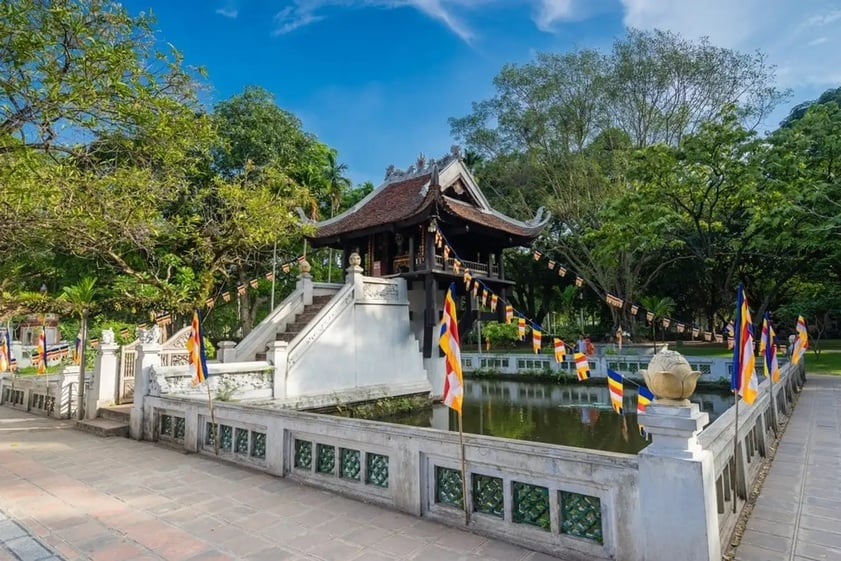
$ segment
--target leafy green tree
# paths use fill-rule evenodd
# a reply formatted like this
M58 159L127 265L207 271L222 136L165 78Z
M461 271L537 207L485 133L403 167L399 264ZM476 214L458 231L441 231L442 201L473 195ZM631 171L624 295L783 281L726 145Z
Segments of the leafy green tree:
M652 340L656 342L656 327L658 323L661 325L662 339L665 343L665 327L662 327L662 319L670 317L674 310L676 304L673 298L668 297L645 296L641 298L641 303L645 311L653 314L653 318L651 322Z

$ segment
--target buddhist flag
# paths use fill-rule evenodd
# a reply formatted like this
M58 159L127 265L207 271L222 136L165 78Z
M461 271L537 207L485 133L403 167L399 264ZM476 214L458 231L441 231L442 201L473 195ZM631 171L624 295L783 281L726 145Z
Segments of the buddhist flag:
M213 308L215 302L214 298L207 298L205 304L208 309Z
M709 331L705 331L704 334L704 339L707 341L712 341L712 333Z
M250 281L249 282L250 286L254 289L258 288L259 281L260 280L255 278Z
M286 263L281 266L282 273L289 273L291 270L291 265L288 263Z
M556 264L555 261L551 260L549 260L548 263L548 267L550 270L554 270Z
M453 264L453 269L456 274L458 274L460 270L461 266L461 262L457 259L454 259Z
M740 282L737 293L737 305L734 323L734 343L733 366L731 381L731 390L739 393L748 405L754 402L757 392L757 382L755 374L755 364L753 334L753 329L748 304L742 284Z
M444 307L439 340L439 345L445 356L445 377L443 393L443 403L461 414L462 410L463 390L463 382L457 314L455 302L453 296L456 287L452 282L445 296Z
M81 333L78 333L75 339L74 354L72 361L74 364L79 365L81 361L81 352L82 342Z
M610 293L607 293L606 298L606 302L613 307L622 308L624 304L624 300L621 298Z
M621 374L609 368L607 369L608 379L608 383L611 405L616 413L622 415L623 413L623 378Z
M565 277L567 270L564 266L559 265L558 268L558 276L561 277Z
M5 332L5 345L6 357L8 361L8 371L16 371L16 359L12 352L11 337L11 333L8 329Z
M222 293L222 297L225 302L229 302L231 298L230 292L228 291L226 291Z
M443 250L443 259L446 264L447 259L448 260L450 252L450 248L449 246L445 246Z
M693 339L698 337L700 332L700 329L697 327L693 327L692 330L692 335Z
M541 331L535 328L532 328L533 342L533 349L534 353L539 354L541 349L542 343L542 335Z
M275 276L274 272L270 271L265 274L265 279L268 281L273 281Z
M488 294L488 290L483 288L482 293L481 305L483 308L487 307Z
M0 338L0 372L5 372L10 370L9 349L10 347L7 342L6 336L7 332L4 332Z
M639 306L635 304L632 304L631 307L630 311L632 315L636 316L639 310Z
M491 307L490 305L491 312L495 312L497 308L498 302L498 297L496 294L492 294L491 297Z
M472 291L472 296L477 299L478 294L479 282L475 280L474 279Z
M720 334L715 334L715 342L718 343L723 343L724 340L722 335Z
M246 292L246 285L243 283L239 283L237 286L237 294L240 295L244 295Z
M533 253L534 260L537 261L541 258L542 254L540 251L535 250Z
M578 380L582 381L590 377L589 363L585 354L576 352L574 355L574 359L576 366Z
M680 322L676 324L676 329L678 333L684 333L685 329L685 324Z
M662 325L664 329L670 328L669 327L671 323L671 319L669 318L663 318L662 321Z
M584 279L582 277L578 276L576 276L575 283L577 287L582 287L584 283Z
M37 374L45 374L47 371L47 363L48 359L47 354L45 329L43 327L38 339L37 348L37 352L39 359L39 363L37 369Z
M306 257L305 255L301 255L296 258L298 264L302 264L306 259Z
M780 377L780 372L776 354L775 334L770 322L770 318L768 312L766 312L763 321L759 352L763 357L763 372L766 377L771 376L774 383L778 382Z
M156 317L156 322L159 326L162 325L167 325L171 324L172 320L171 315L170 313L166 313Z
M463 281L465 285L466 290L470 288L470 284L472 279L470 272L466 269L464 272L463 277Z
M648 322L652 322L654 319L654 313L650 311L646 312L646 319Z
M654 395L647 387L641 386L638 388L637 411L638 416L646 411L647 405L654 401ZM641 435L644 439L647 436L643 425L638 423L638 427Z
M554 338L554 342L553 340L555 358L557 363L562 363L565 359L565 345L563 341L558 338Z
M805 353L808 348L808 332L805 319L802 315L798 317L796 328L797 334L791 359L793 364L797 364L805 354Z
M518 330L519 336L521 340L524 340L525 338L526 323L525 318L519 316L518 321Z
M511 323L511 322L513 318L513 306L507 303L505 311L506 315L506 323Z
M192 381L193 385L198 385L206 380L208 373L204 340L200 314L199 310L195 310L194 313L191 326L191 332L186 344L189 355L189 362L192 366L194 370Z

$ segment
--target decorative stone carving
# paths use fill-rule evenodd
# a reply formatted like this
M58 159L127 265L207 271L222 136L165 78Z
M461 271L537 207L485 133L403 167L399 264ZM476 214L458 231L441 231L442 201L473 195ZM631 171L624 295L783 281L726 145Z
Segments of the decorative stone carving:
M387 284L365 282L363 286L363 300L375 300L393 302L398 301L399 295L398 285L389 283Z
M352 252L349 257L349 264L353 267L359 267L361 263L361 259L360 255L356 252Z
M161 332L159 326L155 323L151 328L138 330L138 337L142 345L143 344L154 344L160 341Z
M685 357L679 353L665 348L652 357L647 369L641 371L648 387L656 396L658 405L689 406L688 397L694 393L697 381L702 372L693 371Z
M101 333L101 344L113 344L115 340L115 335L113 329L107 328L109 329L103 329Z

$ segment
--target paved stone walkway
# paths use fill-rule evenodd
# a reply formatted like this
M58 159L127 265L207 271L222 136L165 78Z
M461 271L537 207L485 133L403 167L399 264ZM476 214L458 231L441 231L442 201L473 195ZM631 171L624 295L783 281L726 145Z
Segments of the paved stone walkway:
M735 559L742 561L780 561L841 560L841 377L809 375L796 408L783 437L770 470L747 525L747 529L736 552Z
M349 499L292 482L197 455L188 455L148 443L121 438L100 438L73 429L69 422L60 422L0 407L0 510L16 522L0 526L12 533L0 536L9 548L15 538L50 547L60 556L51 559L110 561L170 560L175 561L216 561L239 559L278 561L481 561L549 561L551 557L449 527ZM17 549L12 556L0 546L0 559L42 560L43 551Z

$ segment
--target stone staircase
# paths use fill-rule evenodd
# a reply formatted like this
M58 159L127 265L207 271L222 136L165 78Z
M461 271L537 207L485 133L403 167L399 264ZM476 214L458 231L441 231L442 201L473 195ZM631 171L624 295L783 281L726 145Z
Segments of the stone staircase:
M326 296L313 296L313 304L305 306L303 312L295 315L294 320L286 325L285 331L276 333L276 340L289 342L303 330L315 317L327 303L331 300L332 296L328 295ZM255 360L260 361L265 361L268 354L264 351L256 354Z
M133 405L120 405L118 406L104 407L99 409L97 418L83 421L77 421L76 428L102 437L118 436L129 437L130 412Z

